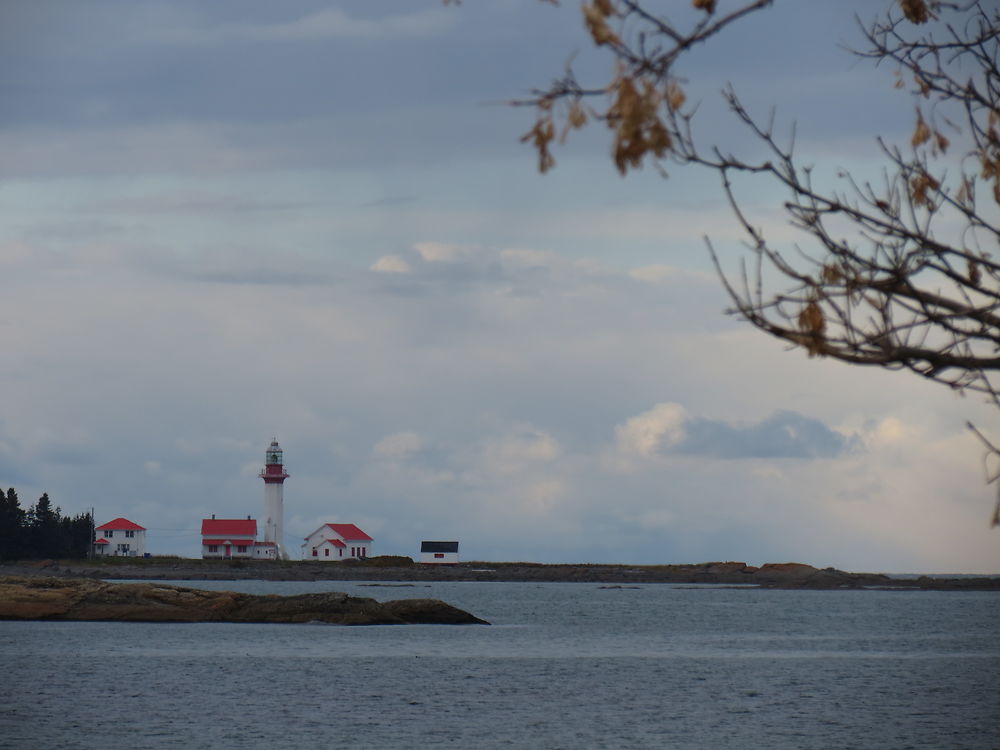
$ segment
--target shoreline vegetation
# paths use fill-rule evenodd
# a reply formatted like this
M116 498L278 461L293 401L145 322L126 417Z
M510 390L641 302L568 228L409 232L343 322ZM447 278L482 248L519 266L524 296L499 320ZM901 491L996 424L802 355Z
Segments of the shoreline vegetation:
M169 557L23 561L0 563L0 576L34 576L115 580L161 580L180 581L219 580L418 582L457 581L484 582L572 582L603 584L657 583L828 590L833 589L966 590L1000 591L1000 576L926 576L898 577L875 573L852 573L830 568L819 569L802 563L770 563L757 567L738 562L662 565L552 564L521 562L466 562L450 565L419 564L403 556L380 556L365 560L330 563L307 561L206 560Z

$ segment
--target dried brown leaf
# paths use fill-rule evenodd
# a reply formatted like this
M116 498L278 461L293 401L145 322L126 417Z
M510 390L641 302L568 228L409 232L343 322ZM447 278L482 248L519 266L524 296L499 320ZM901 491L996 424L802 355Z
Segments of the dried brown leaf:
M839 284L843 279L843 273L840 267L835 264L831 263L824 265L821 271L821 279L824 284Z
M918 110L917 117L917 124L911 140L911 145L915 148L927 142L931 137L931 130L926 124Z
M605 17L609 17L613 15L619 15L611 0L594 0L594 5Z
M970 178L963 178L960 187L956 194L956 201L960 203L966 203L969 199L971 194L970 185Z
M923 206L932 210L936 207L933 198L930 194L939 189L940 183L924 171L911 178L910 182L911 196L914 204L918 206Z
M582 10L587 28L595 44L599 46L606 44L620 44L619 38L609 27L606 20L607 16L600 10L596 3L583 4Z
M798 339L799 343L806 348L810 356L822 354L825 348L824 332L826 321L820 305L813 299L800 312L798 318L798 326L804 335Z
M814 299L804 306L798 317L798 324L801 331L808 333L822 333L825 328L825 319L821 307Z
M968 276L970 283L974 286L978 286L981 280L981 272L979 264L975 260L970 258L968 261Z
M930 12L924 0L900 0L900 6L903 13L906 18L913 23L918 24L922 24L928 21L930 17Z
M679 85L675 81L671 81L668 85L666 95L666 101L668 108L672 111L677 111L682 107L686 100L686 95Z
M538 168L540 173L544 174L555 165L555 161L549 149L549 145L555 136L555 129L550 115L542 114L531 129L520 138L521 142L531 142L538 154Z
M560 136L560 142L564 142L570 130L582 128L587 122L588 118L585 109L577 99L571 103L568 109L566 117L566 124Z

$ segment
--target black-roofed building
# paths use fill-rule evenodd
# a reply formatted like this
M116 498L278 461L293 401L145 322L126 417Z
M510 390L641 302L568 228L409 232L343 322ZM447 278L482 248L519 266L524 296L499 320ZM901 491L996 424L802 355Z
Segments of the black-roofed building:
M441 564L454 564L459 562L459 541L421 541L420 560L421 563Z

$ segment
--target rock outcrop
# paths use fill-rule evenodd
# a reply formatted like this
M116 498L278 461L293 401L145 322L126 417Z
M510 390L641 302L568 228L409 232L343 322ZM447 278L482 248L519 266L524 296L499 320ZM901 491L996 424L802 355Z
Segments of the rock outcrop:
M849 573L832 568L818 569L807 564L789 562L791 563L768 563L754 570L748 577L751 581L765 587L798 588L849 588L880 587L890 585L893 580L883 574Z
M0 577L0 619L164 622L325 623L344 625L425 624L489 624L475 616L438 600L424 599L383 602L336 592L287 596L255 595L226 591L207 591L157 583L116 584L96 580L46 577Z

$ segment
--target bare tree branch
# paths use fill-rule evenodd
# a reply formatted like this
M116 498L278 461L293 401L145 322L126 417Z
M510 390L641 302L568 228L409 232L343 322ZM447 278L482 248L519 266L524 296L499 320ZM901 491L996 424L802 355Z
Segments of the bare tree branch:
M960 392L981 393L995 409L1000 406L1000 264L988 250L1000 239L1000 10L993 3L903 0L870 23L859 22L865 46L857 56L895 69L896 88L909 89L915 108L915 131L906 147L877 140L885 160L882 184L860 183L845 173L842 190L814 185L812 172L795 153L794 129L786 144L775 138L773 111L763 121L752 114L730 87L722 95L735 119L765 147L765 157L747 161L715 143L704 149L698 142L695 114L674 71L685 51L722 33L734 23L770 6L770 0L749 1L724 15L716 15L715 0L692 0L696 13L683 28L641 0L591 0L582 5L587 27L595 46L609 50L614 72L603 86L582 86L570 68L549 87L513 104L536 106L539 118L524 139L537 148L541 172L555 166L551 145L592 121L601 123L610 130L614 163L622 175L649 162L664 172L667 162L715 171L736 220L745 233L748 258L732 276L706 237L710 255L732 304L730 312L765 332L815 355L857 365L907 371ZM787 192L783 207L791 225L801 231L809 246L783 254L744 211L733 178L737 175L772 181ZM973 427L986 452L988 482L1000 484L1000 449ZM964 151L945 160L955 138ZM1000 500L993 521L1000 523Z

